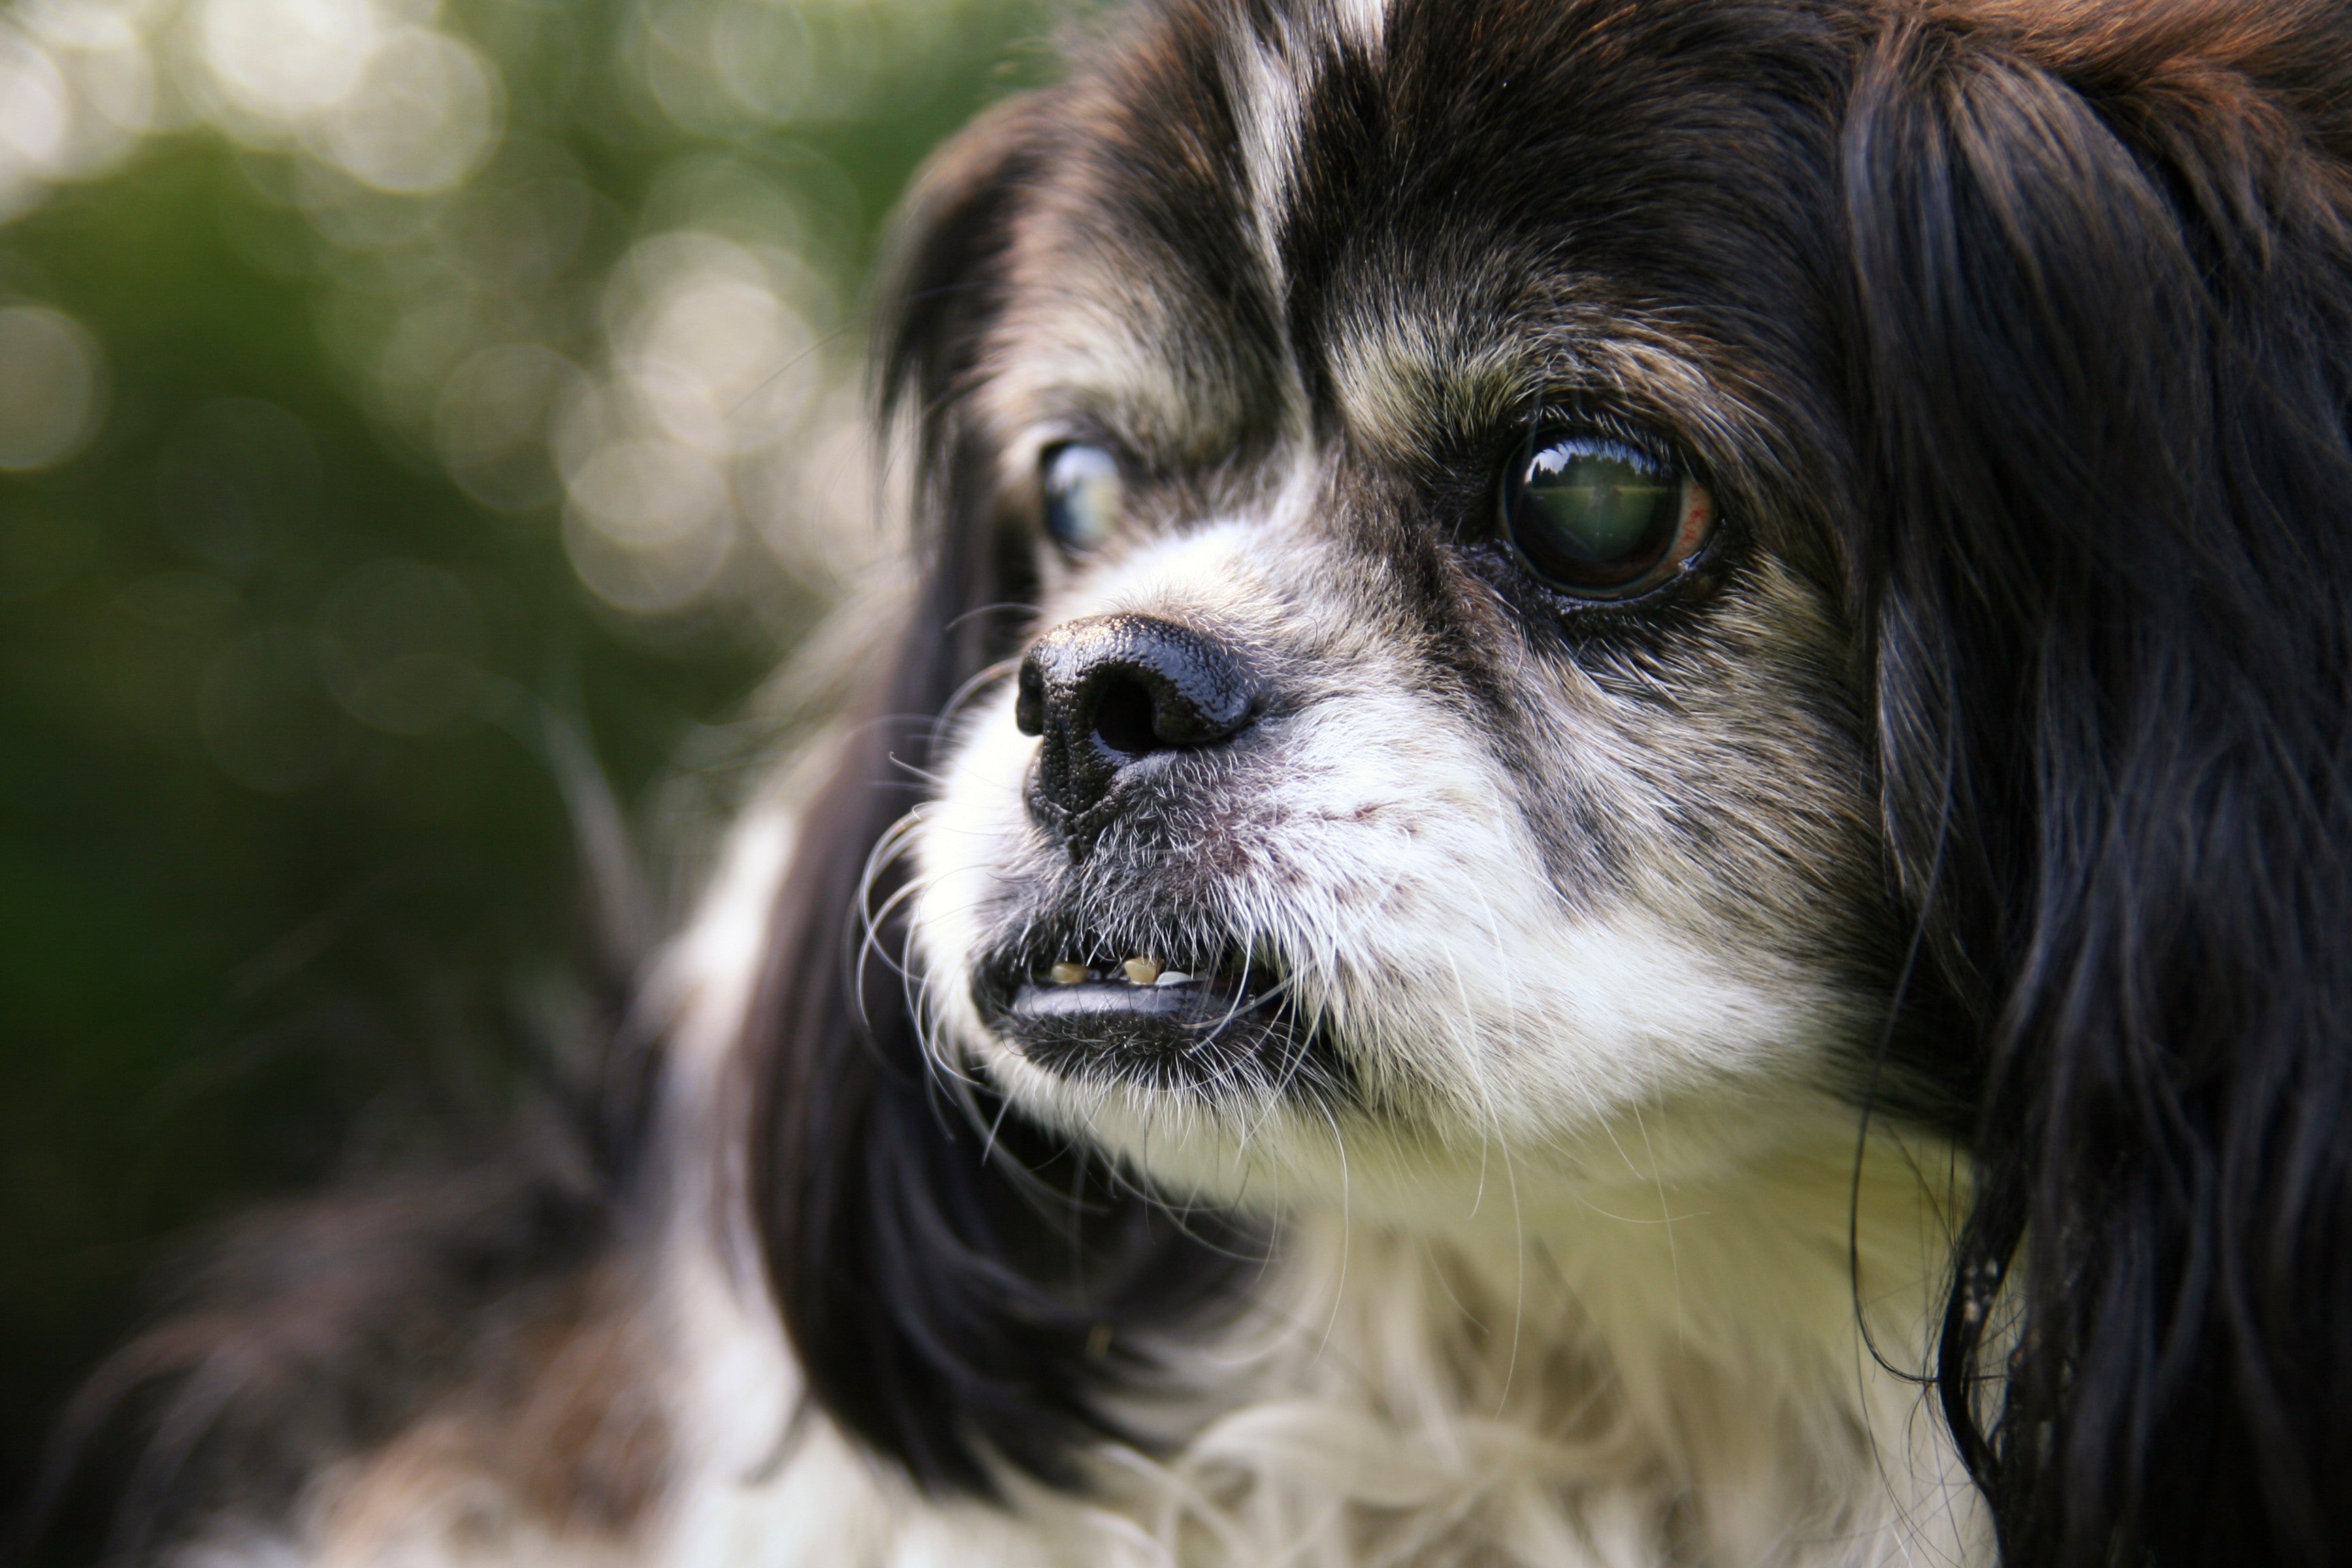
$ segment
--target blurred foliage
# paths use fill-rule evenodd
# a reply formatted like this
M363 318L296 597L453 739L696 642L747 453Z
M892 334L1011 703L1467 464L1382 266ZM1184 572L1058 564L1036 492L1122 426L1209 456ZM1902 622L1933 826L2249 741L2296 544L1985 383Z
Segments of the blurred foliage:
M691 840L761 736L746 699L782 652L875 556L854 408L862 291L883 216L923 153L978 107L1042 68L1035 0L42 0L0 11L0 1510L22 1499L43 1436L74 1383L139 1321L205 1224L496 1105L530 1022L563 1034L561 974L591 946L562 747L580 735L641 833ZM42 1560L87 1561L99 1526L86 1506L54 1531Z

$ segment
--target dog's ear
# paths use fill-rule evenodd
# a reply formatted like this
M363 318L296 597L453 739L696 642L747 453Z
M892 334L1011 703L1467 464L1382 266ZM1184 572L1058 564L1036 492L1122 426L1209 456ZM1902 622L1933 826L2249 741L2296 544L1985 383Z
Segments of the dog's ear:
M1019 618L1001 612L1030 595L1028 550L1002 516L992 458L970 436L959 399L996 300L1006 244L1032 181L1047 120L1037 100L1017 100L989 114L937 160L909 205L880 354L886 375L882 411L909 411L918 454L919 584L893 663L850 728L837 768L800 824L799 848L772 922L772 947L747 1022L752 1202L766 1274L814 1403L843 1429L932 1489L992 1493L1003 1464L1055 1485L1076 1482L1076 1447L1117 1431L1102 1411L1108 1388L1145 1369L1151 1333L1216 1289L1230 1265L1202 1239L997 1104L950 1105L928 1062L904 970L903 869L878 848L919 796L945 707L967 683L1011 653Z
M2014 1564L2352 1561L2352 206L2346 187L2352 39L2341 7L2016 7L2017 33L1905 14L1870 55L1846 126L1841 157L1855 326L1852 385L1875 489L1853 546L1873 584L1886 811L1897 873L1948 978L1980 1020L1981 1058L1950 1066L1979 1089L1979 1182L1948 1302L1938 1372L1945 1405Z

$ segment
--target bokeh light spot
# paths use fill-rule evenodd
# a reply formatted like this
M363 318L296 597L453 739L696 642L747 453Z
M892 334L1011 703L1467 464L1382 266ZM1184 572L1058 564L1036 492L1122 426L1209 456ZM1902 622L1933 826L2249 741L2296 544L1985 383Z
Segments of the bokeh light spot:
M0 26L0 166L21 177L58 173L66 160L70 110L65 79L48 52L15 29Z
M521 511L552 502L562 491L548 446L549 424L556 410L583 386L582 374L564 357L537 344L509 344L484 350L467 360L443 384L435 414L436 447L449 474L478 501L499 511Z
M498 96L494 71L472 49L443 34L407 26L384 38L372 54L362 86L337 103L323 123L322 146L334 162L354 178L383 190L412 195L443 191L458 184L480 163L492 144L497 127Z
M84 447L100 425L104 388L104 361L96 342L68 316L47 307L24 305L0 309L0 470L24 471L48 468L66 460Z
M265 121L290 122L340 103L356 89L377 43L381 23L368 0L205 0L197 27L203 58L221 90L236 107Z
M733 543L731 504L725 478L706 457L658 439L618 440L599 451L571 478L563 535L567 552L583 583L607 604L637 614L657 614L682 608L711 584Z
M604 447L573 477L570 488L574 512L597 531L625 547L650 548L672 544L690 534L710 531L720 521L729 502L725 482L714 466L699 455L677 446L655 440L625 440Z
M687 532L656 542L639 543L619 540L586 522L576 508L565 515L563 536L567 554L583 584L608 605L635 615L665 616L687 609L716 582L733 545L732 529L710 528Z

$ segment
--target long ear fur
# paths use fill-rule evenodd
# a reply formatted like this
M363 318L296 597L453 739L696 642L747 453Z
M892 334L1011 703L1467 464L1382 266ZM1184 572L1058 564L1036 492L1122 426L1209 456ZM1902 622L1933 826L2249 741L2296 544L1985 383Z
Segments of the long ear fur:
M2015 1564L2339 1563L2352 1559L2352 237L2351 24L2341 5L2013 7L2009 29L1912 13L1880 39L1863 74L1843 146L1844 195L1860 330L1854 384L1881 489L1856 552L1874 583L1886 814L1900 876L1953 984L1981 1016L1979 1184L1948 1301L1938 1373L1945 1406Z
M884 349L884 416L908 411L919 439L922 580L894 667L802 828L802 849L782 893L774 949L751 1014L753 1197L767 1273L814 1401L844 1428L934 1490L993 1493L1001 1463L1053 1484L1075 1484L1074 1448L1116 1429L1103 1413L1105 1393L1147 1369L1150 1329L1186 1313L1223 1285L1231 1259L1202 1238L1199 1219L1183 1226L1000 1107L984 1104L982 1127L946 1104L932 1079L900 973L904 929L885 918L874 961L861 961L866 917L895 908L903 873L866 874L877 847L915 800L943 708L967 681L1013 651L1021 617L1004 611L1031 594L1029 545L999 516L993 460L967 435L958 399L995 300L997 268L1044 131L1039 105L1020 100L987 116L940 156L913 200Z

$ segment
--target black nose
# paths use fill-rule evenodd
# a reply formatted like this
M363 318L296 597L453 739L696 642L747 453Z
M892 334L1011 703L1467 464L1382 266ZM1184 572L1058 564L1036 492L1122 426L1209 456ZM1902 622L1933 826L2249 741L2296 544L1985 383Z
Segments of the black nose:
M1169 621L1132 615L1111 615L1076 620L1051 630L1032 647L1020 668L1015 716L1023 733L1042 736L1036 786L1045 800L1068 816L1079 816L1102 801L1123 771L1154 752L1221 744L1250 722L1253 691L1238 658L1212 638Z

